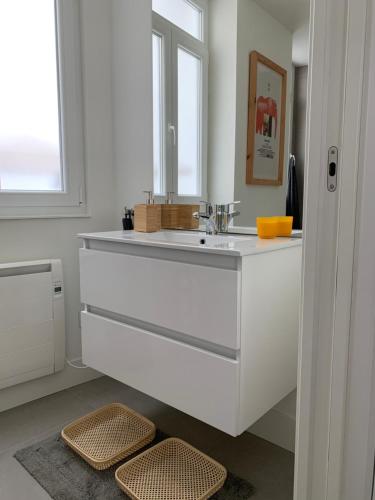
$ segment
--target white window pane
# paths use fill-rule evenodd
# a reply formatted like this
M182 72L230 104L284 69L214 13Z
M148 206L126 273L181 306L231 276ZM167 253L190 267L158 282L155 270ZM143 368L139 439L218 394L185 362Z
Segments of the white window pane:
M201 111L201 60L197 57L182 48L178 48L178 195L200 195L200 159Z
M152 4L153 10L163 17L167 19L196 38L202 41L202 20L203 14L201 10L187 0L153 0Z
M153 51L153 164L154 194L164 194L163 170L164 166L163 157L163 102L162 77L162 37L154 33L152 37Z
M1 67L0 88L0 189L22 191L62 191L59 126L58 91L56 52L55 13L54 0L0 0L0 63Z

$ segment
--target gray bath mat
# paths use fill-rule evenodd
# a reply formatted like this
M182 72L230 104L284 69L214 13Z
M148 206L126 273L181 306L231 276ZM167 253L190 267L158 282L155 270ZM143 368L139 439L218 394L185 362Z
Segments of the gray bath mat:
M55 500L124 500L129 499L116 485L114 473L120 463L105 471L97 471L92 468L65 445L58 435L16 452L15 457L18 461L48 493ZM252 485L246 481L228 472L228 478L223 488L211 498L217 500L247 500L252 497L255 491ZM158 431L155 439L151 446L164 439L168 436Z

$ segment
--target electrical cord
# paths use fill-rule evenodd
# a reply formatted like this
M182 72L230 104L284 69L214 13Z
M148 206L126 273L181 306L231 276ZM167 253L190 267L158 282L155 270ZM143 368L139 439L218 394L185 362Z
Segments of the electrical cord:
M81 366L77 365L73 362L69 360L66 358L65 360L68 366L69 366L76 369L85 369L90 368L86 365L82 364Z

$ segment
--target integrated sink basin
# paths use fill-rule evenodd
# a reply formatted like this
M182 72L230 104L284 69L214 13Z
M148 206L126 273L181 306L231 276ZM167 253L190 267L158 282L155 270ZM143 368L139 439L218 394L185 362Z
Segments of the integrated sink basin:
M149 233L144 235L148 240L155 241L171 244L180 244L198 246L205 245L210 247L223 246L229 247L236 243L252 240L254 237L250 236L240 237L242 236L222 235L208 235L202 232L193 232L171 231L162 231L154 233Z
M145 233L133 231L117 231L78 235L86 240L97 240L126 243L134 245L161 247L179 250L187 250L196 252L213 253L225 255L240 256L249 255L261 252L273 251L290 246L300 246L302 241L290 238L278 238L271 240L261 240L255 235L231 235L227 234L209 235L203 232L184 231L172 230L165 230L152 233Z

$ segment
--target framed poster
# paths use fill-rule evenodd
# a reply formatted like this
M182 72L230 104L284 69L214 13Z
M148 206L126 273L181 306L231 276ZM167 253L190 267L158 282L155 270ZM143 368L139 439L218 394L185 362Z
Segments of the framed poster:
M284 159L285 125L286 99L287 71L269 59L255 51L250 52L248 119L247 146L246 184L282 186L283 181Z

